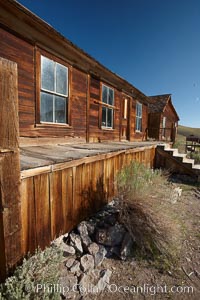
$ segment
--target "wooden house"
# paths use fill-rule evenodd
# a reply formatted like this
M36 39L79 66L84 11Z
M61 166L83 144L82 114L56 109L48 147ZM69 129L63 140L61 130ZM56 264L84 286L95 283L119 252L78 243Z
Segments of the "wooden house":
M40 138L50 138L52 142L59 138L69 141L81 141L94 142L127 140L131 141L144 139L147 127L148 109L148 98L131 84L109 70L82 50L74 45L45 22L15 1L11 0L6 1L0 0L0 38L1 42L0 57L4 58L17 63L18 71L19 113L20 136L24 144L30 140L25 138L37 138L38 143Z
M156 143L150 142L141 142L147 137L148 115L148 104L151 99L125 80L109 70L56 31L49 25L14 0L0 0L0 186L0 281L4 280L10 270L28 253L33 253L38 246L43 249L56 237L70 230L81 220L98 209L115 195L116 189L114 185L116 173L133 160L140 162L150 167L154 166L155 159ZM159 132L162 115L166 117L166 128L179 119L169 99L165 104L166 108L159 112L158 122L152 126L158 126Z
M149 97L149 106L148 129L148 137L157 140L161 140L170 141L174 142L175 140L177 129L179 118L179 117L172 103L171 96L170 94L163 94L165 95L161 95L153 96Z

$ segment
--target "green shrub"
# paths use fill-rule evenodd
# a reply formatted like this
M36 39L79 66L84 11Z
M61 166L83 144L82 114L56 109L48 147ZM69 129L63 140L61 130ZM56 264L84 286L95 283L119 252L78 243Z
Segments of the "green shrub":
M18 267L12 276L7 278L6 282L0 286L0 299L17 300L28 299L26 300L52 299L56 300L60 298L59 294L47 291L42 290L36 294L37 284L40 284L47 287L52 285L57 284L58 280L59 270L59 265L62 259L62 255L57 248L49 247L51 248L47 248L42 252L40 249L36 251L35 255L24 260L22 266Z
M200 151L194 151L196 152L192 152L188 153L187 157L191 159L194 159L195 163L196 164L200 164Z
M121 222L125 225L131 235L137 246L137 252L141 257L145 257L160 263L159 265L163 267L170 267L176 261L178 253L180 249L179 241L179 226L177 222L178 218L173 213L172 203L173 189L167 180L166 174L159 170L154 171L137 162L133 162L130 166L124 168L117 176L118 197L119 197L120 218Z

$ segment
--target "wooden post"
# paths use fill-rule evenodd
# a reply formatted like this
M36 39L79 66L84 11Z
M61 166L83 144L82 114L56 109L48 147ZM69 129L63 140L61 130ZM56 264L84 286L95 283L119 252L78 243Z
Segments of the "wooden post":
M19 190L20 186L20 174L19 151L19 146L18 142L19 134L18 103L17 64L13 62L0 58L0 282L4 281L9 272L21 258L21 219L20 196Z

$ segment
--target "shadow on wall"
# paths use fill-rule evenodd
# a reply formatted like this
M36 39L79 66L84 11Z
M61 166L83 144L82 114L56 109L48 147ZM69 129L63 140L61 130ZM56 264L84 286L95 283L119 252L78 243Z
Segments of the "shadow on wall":
M82 204L75 214L74 219L76 220L76 224L77 224L89 216L93 215L96 212L102 208L102 206L106 205L108 202L108 197L107 193L104 189L103 175L97 180L95 188L91 180L89 186L87 189L83 190L81 194L82 198Z

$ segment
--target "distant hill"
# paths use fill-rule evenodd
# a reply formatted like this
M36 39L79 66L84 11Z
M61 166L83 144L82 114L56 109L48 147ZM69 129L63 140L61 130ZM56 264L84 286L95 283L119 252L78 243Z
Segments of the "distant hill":
M181 125L179 125L178 128L178 133L179 135L188 136L193 134L194 135L200 137L200 128L194 128L188 127Z

